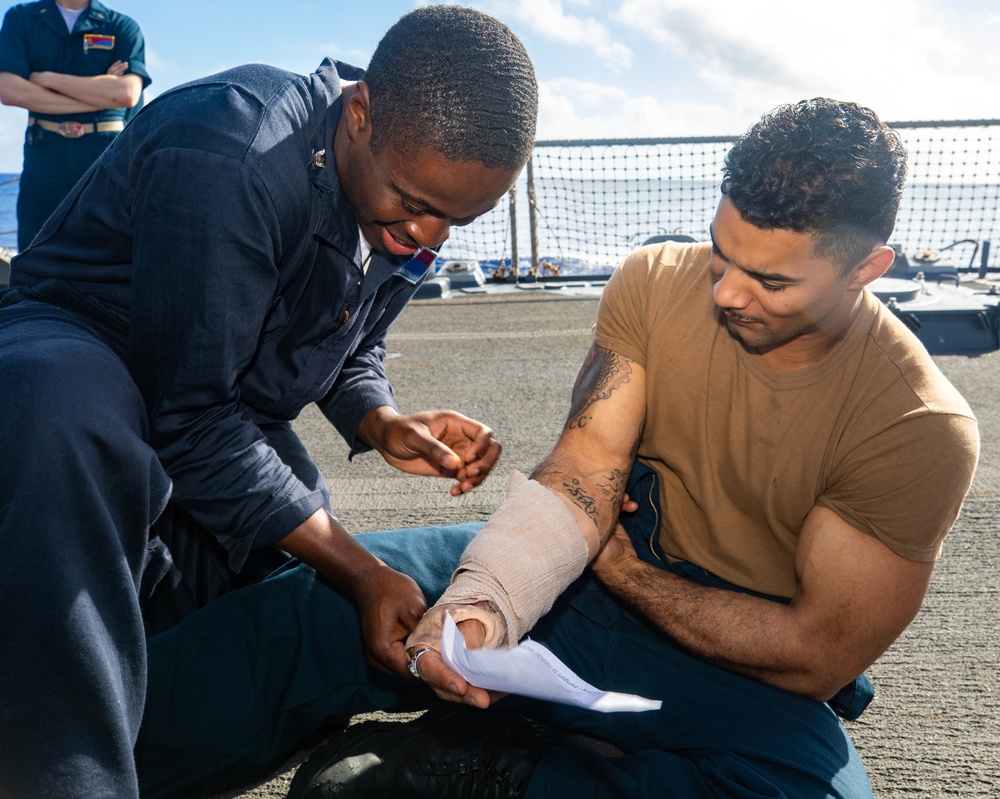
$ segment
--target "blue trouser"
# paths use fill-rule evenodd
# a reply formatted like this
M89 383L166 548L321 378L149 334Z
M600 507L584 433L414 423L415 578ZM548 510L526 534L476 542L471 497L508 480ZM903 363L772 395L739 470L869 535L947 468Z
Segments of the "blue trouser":
M137 594L145 560L148 527L167 501L170 483L146 442L146 415L142 400L122 361L91 328L70 313L37 303L24 303L0 310L0 463L0 655L0 797L127 797L139 795L131 755L141 720L145 688L145 645Z
M863 764L833 710L827 705L719 669L683 652L612 598L596 580L586 574L572 585L533 630L532 637L546 644L570 667L595 686L663 699L662 711L604 714L512 696L501 703L554 726L605 739L626 753L622 758L603 758L586 748L558 747L544 757L530 782L529 798L608 796L859 798L872 796ZM156 797L194 786L216 786L249 773L287 752L329 718L375 710L415 706L414 689L366 667L356 614L349 600L317 579L310 568L286 567L262 583L228 594L148 643L150 695L136 754L143 796ZM358 537L370 551L416 580L431 603L442 592L463 548L480 525L463 525L366 534ZM636 518L627 522L634 540L644 544L650 532ZM427 690L415 701L433 702Z
M18 233L17 238L18 251L24 252L47 219L91 165L117 136L117 132L92 133L76 138L67 138L34 125L27 129L23 153L24 157L17 202Z
M203 540L204 532L177 508L161 516L170 494L170 482L149 444L144 403L126 367L100 334L75 314L41 303L24 301L0 309L0 560L5 573L0 583L0 797L14 799L52 797L138 797L133 753L146 694L146 631L164 627L242 582L263 577L257 561L282 561L256 551L239 577L226 570L223 548ZM261 428L295 473L317 489L323 481L288 424ZM150 560L150 528L153 521L175 557ZM144 616L139 601L151 593Z

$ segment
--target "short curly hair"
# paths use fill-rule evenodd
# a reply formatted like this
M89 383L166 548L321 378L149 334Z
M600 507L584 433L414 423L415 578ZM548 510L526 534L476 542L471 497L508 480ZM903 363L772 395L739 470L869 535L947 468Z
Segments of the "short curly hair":
M521 42L508 27L491 16L471 8L449 5L433 5L416 9L400 18L381 39L363 78L369 89L372 125L371 149L376 153L389 142L406 154L427 147L453 161L481 163L487 167L521 169L530 156L534 143L538 101L537 84L533 66Z
M877 246L886 243L893 230L906 177L906 152L897 133L880 121L875 112L858 104L825 98L816 98L778 107L750 128L737 142L725 158L721 190L747 222L764 229L781 229L814 233L814 253L840 263L845 272Z

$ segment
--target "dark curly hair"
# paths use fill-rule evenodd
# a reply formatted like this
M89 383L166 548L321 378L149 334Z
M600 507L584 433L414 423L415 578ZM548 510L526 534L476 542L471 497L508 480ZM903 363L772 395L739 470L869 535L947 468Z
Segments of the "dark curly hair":
M725 159L721 190L747 222L764 229L784 229L814 232L814 253L840 263L845 272L877 246L886 243L893 229L906 177L906 152L897 134L880 121L873 111L855 103L816 98L778 107L755 124L736 143Z
M534 68L521 42L503 23L475 9L460 6L440 5L421 7L403 16L388 30L379 43L363 78L370 91L372 127L371 147L376 153L389 142L407 154L427 147L456 162L476 162L492 168L521 169L529 157L534 143L538 97Z

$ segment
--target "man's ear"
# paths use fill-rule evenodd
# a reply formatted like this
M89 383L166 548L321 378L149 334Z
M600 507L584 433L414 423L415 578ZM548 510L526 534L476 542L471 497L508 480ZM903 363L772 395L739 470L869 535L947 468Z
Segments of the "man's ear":
M347 133L353 142L362 138L371 137L371 120L369 87L364 81L360 80L354 84L351 95L346 102Z
M851 283L851 288L861 289L884 275L894 261L896 253L892 248L886 245L882 245L874 248L859 265L854 268L854 273Z

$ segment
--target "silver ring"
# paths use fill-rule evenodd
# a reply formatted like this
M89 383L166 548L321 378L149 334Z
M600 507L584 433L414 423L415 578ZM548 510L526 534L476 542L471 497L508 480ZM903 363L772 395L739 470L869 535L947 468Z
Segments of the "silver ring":
M412 675L419 680L421 679L418 669L418 659L424 654L432 650L428 647L423 647L416 650L408 659L407 667Z

